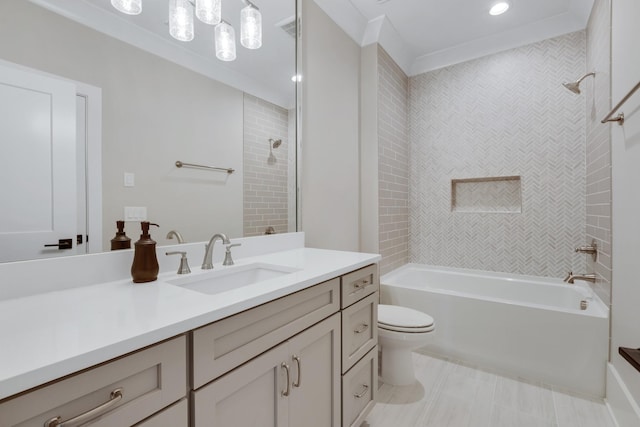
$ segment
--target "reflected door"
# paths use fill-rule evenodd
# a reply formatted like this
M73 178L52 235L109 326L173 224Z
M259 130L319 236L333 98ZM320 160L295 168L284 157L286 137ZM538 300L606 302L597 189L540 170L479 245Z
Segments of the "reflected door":
M76 199L76 92L74 84L5 66L0 66L0 157L2 164L0 171L0 262L50 257L74 254L76 249L77 206Z

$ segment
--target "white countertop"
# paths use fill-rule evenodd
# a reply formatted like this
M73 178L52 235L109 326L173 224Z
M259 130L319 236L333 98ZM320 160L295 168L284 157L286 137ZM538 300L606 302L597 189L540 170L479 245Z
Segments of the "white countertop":
M180 277L175 274L161 274L156 282L134 284L130 279L74 288L0 301L0 399L4 398L39 385L193 329L351 271L379 261L380 255L305 248L301 248L235 260L237 265L259 262L290 267L298 271L276 278L215 295L207 295L166 283L165 280ZM191 275L204 274L200 268L192 268ZM234 268L214 263L214 269Z

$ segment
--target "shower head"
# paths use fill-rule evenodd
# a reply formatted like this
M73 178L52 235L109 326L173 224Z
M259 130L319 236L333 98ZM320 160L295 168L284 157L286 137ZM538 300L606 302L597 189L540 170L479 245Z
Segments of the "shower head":
M563 86L569 90L570 91L576 94L580 94L581 92L579 86L582 80L589 76L595 76L595 72L591 72L587 74L586 74L576 81L575 82L567 83L563 83Z
M271 146L275 149L276 149L282 144L282 140L280 139L277 140L269 139L270 144L272 144Z
M573 83L563 83L563 86L569 90L570 91L576 94L580 94L581 92L579 88L579 83L575 82L571 82Z

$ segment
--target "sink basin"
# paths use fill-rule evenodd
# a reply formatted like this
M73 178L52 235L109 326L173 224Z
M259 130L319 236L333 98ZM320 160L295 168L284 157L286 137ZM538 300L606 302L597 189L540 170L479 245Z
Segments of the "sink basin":
M166 281L167 283L202 293L213 295L284 276L299 270L291 267L260 263L251 264L227 267L220 267L200 274L186 275L182 277Z

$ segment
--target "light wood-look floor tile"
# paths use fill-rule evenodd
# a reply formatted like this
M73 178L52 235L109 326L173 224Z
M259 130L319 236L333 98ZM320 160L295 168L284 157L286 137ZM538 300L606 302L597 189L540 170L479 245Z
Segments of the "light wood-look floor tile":
M413 358L417 380L414 385L399 387L383 384L379 390L378 403L361 427L614 427L613 422L602 400L576 396L556 390L541 384L506 377L465 364L417 351Z

